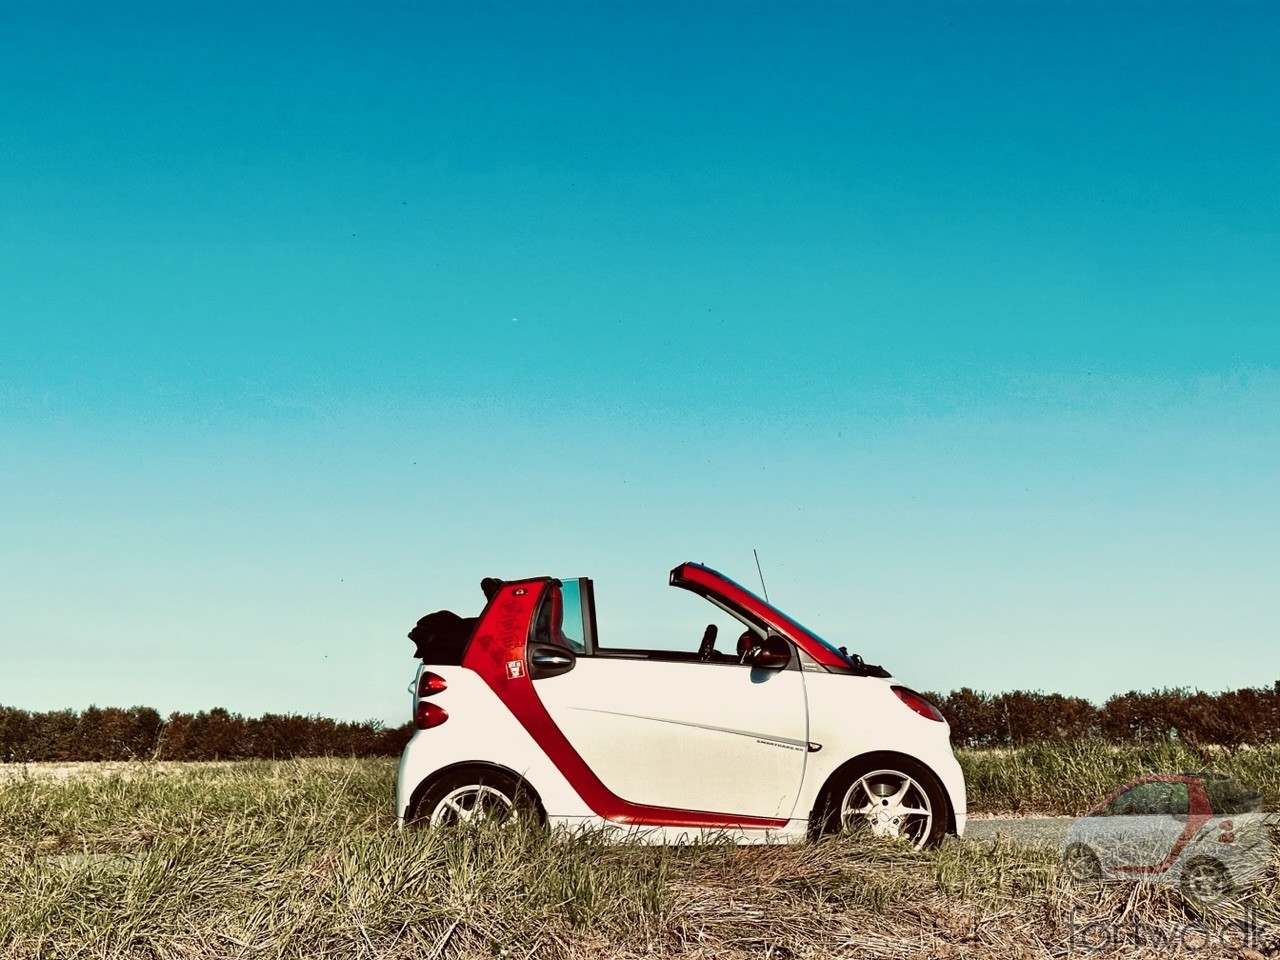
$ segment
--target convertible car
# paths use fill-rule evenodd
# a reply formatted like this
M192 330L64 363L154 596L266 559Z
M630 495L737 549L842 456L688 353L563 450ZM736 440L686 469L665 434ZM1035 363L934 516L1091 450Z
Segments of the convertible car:
M965 784L950 745L948 724L934 705L878 668L826 641L739 584L701 564L683 563L670 572L670 583L714 605L707 618L725 620L742 633L721 648L714 623L689 650L615 648L598 645L592 580L550 578L481 582L488 602L475 619L441 611L423 618L412 633L421 662L411 687L415 733L404 751L398 773L397 812L402 824L426 826L515 817L568 827L591 826L618 830L654 842L677 842L726 833L741 842L801 840L830 832L862 830L920 847L964 831L966 812Z

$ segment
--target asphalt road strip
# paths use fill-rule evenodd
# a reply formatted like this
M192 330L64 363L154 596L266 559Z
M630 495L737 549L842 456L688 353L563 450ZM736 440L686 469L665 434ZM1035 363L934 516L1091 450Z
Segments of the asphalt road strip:
M994 841L1001 837L1020 843L1039 845L1061 849L1072 825L1077 821L1077 817L1047 817L992 818L970 819L967 823L963 839L974 841Z

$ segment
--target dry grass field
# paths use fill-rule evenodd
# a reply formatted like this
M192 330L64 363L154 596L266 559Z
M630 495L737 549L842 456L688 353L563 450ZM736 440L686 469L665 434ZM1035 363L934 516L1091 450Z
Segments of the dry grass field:
M788 847L737 848L724 843L662 848L532 830L396 831L390 805L393 760L298 760L276 763L66 765L4 768L0 775L0 958L211 958L696 957L963 957L1168 956L1172 953L1234 957L1280 955L1275 876L1243 900L1209 910L1158 884L1110 884L1075 887L1060 873L1057 850L1000 841L952 842L927 853L849 839ZM1075 813L1096 799L1100 783L1154 758L1085 747L964 755L977 811ZM1279 750L1224 755L1216 766L1268 773L1261 783L1274 803Z

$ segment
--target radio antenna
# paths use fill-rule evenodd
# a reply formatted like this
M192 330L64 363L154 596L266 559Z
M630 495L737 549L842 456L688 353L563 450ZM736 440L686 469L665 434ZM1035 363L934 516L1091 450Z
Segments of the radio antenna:
M753 554L757 568L758 574L760 578L765 600L769 601L768 595L757 551L753 547Z

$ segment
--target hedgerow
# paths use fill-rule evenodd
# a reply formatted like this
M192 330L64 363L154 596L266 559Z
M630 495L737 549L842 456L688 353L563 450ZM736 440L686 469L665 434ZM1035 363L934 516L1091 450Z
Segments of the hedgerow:
M989 694L965 688L944 695L928 694L951 724L953 743L965 747L1000 747L1099 739L1118 744L1144 744L1175 741L1229 747L1280 742L1280 680L1271 687L1245 688L1214 694L1184 689L1168 689L1146 692L1133 691L1112 696L1099 707L1082 698L1023 691Z
M377 721L355 722L338 721L324 717L277 714L248 717L219 708L193 713L173 712L165 719L152 707L104 708L93 706L81 711L32 712L0 705L0 762L43 762L153 759L168 760L210 760L281 759L328 756L374 757L398 755L411 734L411 725L389 728Z

